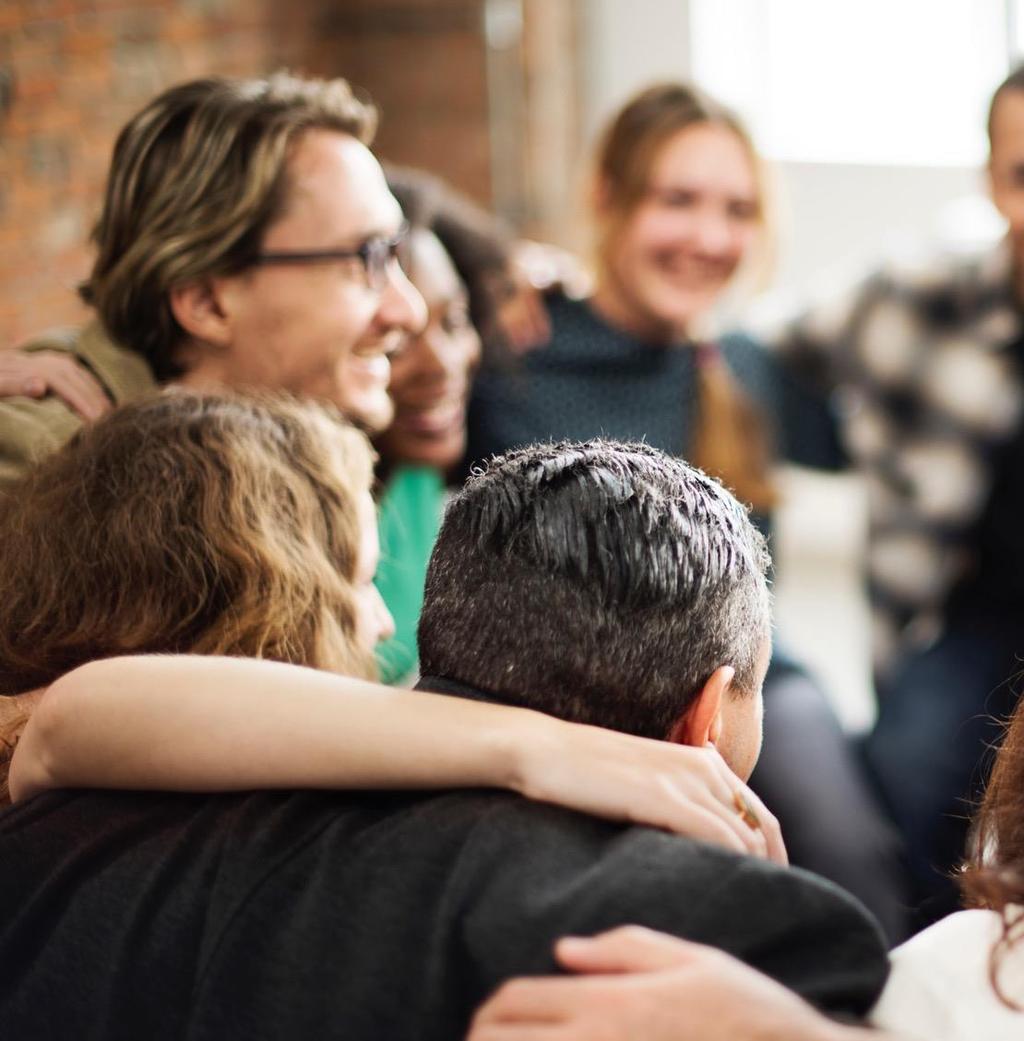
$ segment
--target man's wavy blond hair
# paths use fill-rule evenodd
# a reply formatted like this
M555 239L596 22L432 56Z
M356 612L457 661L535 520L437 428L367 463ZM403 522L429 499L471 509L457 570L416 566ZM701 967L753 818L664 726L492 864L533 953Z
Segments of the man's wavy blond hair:
M90 660L125 654L182 652L267 658L371 678L377 674L372 653L357 643L354 582L362 536L360 499L372 485L372 455L365 437L328 409L280 397L242 398L168 392L147 402L125 406L88 428L19 482L0 504L0 694L13 695L50 684L67 671ZM0 789L22 720L17 712L0 716Z
M123 128L114 147L102 213L93 234L98 253L89 279L79 288L84 301L94 306L108 333L123 346L143 354L161 382L181 374L173 355L184 336L169 307L169 290L196 279L237 273L252 263L267 228L282 212L288 196L287 160L298 138L308 130L323 129L346 133L368 145L376 129L376 110L356 97L346 81L307 79L281 72L264 79L205 78L175 86L154 99Z

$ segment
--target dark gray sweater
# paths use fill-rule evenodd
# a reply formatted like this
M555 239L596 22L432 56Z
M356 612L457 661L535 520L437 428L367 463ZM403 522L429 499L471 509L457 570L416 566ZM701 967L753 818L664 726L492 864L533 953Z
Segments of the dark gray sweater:
M624 923L637 923L721 947L788 985L824 1009L861 1014L876 1000L887 974L886 955L876 926L853 899L821 879L645 828L614 825L503 793L467 791L450 793L272 793L223 796L117 793L51 794L0 814L0 1019L5 1037L115 1041L335 1038L347 1041L461 1040L471 1013L499 983L515 974L553 972L552 942L563 934L589 934Z

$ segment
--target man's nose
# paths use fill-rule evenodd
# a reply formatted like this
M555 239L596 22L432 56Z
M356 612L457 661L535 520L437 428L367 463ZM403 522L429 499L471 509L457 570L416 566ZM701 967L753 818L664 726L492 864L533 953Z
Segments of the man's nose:
M410 333L417 333L425 327L427 320L427 308L422 296L409 280L399 264L394 262L388 265L385 283L381 290L380 302L378 312L378 323L389 329L400 329Z

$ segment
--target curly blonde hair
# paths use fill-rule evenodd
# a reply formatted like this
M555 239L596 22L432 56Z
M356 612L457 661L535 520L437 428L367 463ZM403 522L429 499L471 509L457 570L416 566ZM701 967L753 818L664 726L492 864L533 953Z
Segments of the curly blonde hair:
M325 408L280 397L240 398L169 392L146 402L125 406L79 434L24 478L0 504L0 693L14 694L49 684L63 673L89 660L123 654L184 652L257 657L302 664L369 678L376 674L371 651L358 647L353 584L362 532L357 500L371 488L372 455L365 437Z

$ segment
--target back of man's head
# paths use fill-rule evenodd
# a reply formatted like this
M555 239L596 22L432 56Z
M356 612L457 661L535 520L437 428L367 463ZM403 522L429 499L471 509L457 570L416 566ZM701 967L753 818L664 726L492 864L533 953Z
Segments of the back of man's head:
M765 543L735 499L715 481L685 463L643 445L598 441L532 446L497 458L473 477L449 507L429 567L419 636L422 673L462 681L503 699L568 719L659 739L665 738L713 673L726 664L736 669L732 687L741 693L757 690L759 661L769 634L769 601L765 576L768 560Z
M287 160L297 137L311 128L340 131L369 144L376 127L375 109L355 98L346 80L311 80L280 72L266 79L203 78L176 86L156 97L123 128L114 147L103 209L93 236L98 254L90 276L80 289L114 339L145 356L159 380L179 375L172 354L184 335L171 311L168 294L172 287L207 276L233 275L247 268L258 252L264 232L287 204Z

